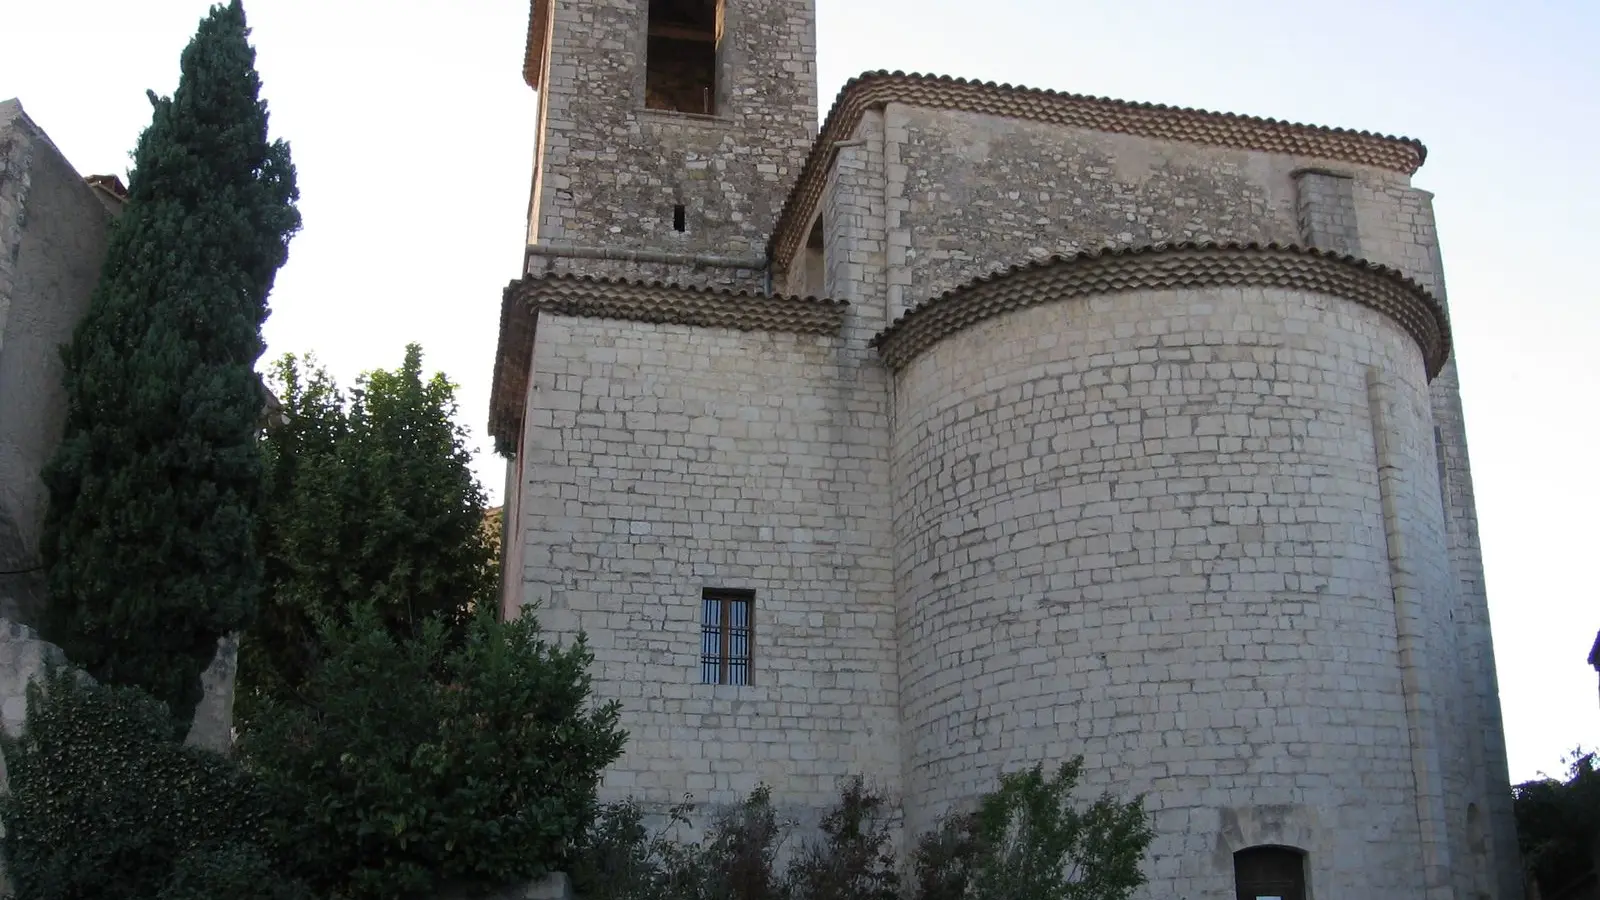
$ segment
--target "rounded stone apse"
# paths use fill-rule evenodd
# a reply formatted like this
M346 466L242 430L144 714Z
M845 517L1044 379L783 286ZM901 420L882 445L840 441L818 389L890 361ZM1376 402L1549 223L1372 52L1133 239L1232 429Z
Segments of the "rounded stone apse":
M1430 874L1416 860L1446 861L1443 783L1432 736L1451 714L1430 688L1428 660L1453 652L1447 618L1451 583L1427 390L1449 346L1441 312L1415 285L1356 261L1281 248L1155 252L1048 262L981 281L912 310L878 340L894 372L893 450L907 828L913 835L993 787L1000 772L1085 756L1083 796L1144 794L1158 834L1148 862L1152 896L1232 896L1236 855L1256 847L1290 847L1303 854L1311 886L1338 896L1419 896Z

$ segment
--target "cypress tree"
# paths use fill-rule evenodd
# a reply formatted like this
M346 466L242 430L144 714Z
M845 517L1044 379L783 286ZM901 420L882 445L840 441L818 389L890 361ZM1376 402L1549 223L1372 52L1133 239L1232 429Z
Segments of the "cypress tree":
M73 660L103 682L138 686L168 704L180 724L187 725L201 694L200 675L215 655L218 638L249 625L263 576L254 536L264 473L258 434L266 395L253 367L265 348L261 336L270 289L300 223L294 174L287 143L268 140L268 119L242 4L212 7L182 55L180 83L170 99L149 93L154 116L137 143L126 208L113 231L90 309L63 353L68 410L64 441L43 475L51 495L43 542L52 596L47 630Z

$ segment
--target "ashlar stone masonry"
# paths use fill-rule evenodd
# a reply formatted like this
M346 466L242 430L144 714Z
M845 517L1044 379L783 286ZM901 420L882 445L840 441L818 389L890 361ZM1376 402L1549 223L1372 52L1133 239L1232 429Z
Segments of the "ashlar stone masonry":
M490 427L507 460L505 612L532 606L556 635L587 634L596 652L596 692L622 700L631 741L603 790L663 807L688 793L704 803L732 802L764 781L787 812L812 820L845 776L863 773L896 796L908 836L991 789L1002 772L1083 753L1091 789L1146 794L1157 830L1144 897L1230 898L1247 886L1259 852L1285 854L1301 875L1288 896L1513 900L1521 889L1470 472L1431 196L1410 184L1427 151L1412 139L904 73L869 73L847 84L817 129L814 7L809 0L533 0L526 79L541 95L527 267L505 291ZM701 39L715 47L715 72L651 58L664 45ZM701 112L657 110L661 97L704 99Z

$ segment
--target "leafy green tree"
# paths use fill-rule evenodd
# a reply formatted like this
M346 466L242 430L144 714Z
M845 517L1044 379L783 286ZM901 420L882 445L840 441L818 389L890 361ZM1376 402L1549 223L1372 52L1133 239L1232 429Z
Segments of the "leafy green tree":
M329 591L334 602L351 600L343 586L349 574L340 563L360 543L360 500L348 483L348 466L342 456L350 431L344 397L330 375L310 356L285 355L271 367L268 382L280 402L282 419L269 430L263 443L266 493L260 520L266 585L257 618L241 644L236 690L237 715L247 721L258 697L291 695L315 662L318 644L314 616L327 613Z
M501 624L488 608L471 617L460 640L450 641L440 619L426 620L415 637L396 638L371 605L344 617L324 619L321 640L326 651L301 688L299 701L267 701L242 733L238 751L261 777L276 806L270 824L277 845L292 849L293 873L322 893L354 898L432 897L442 889L497 888L536 877L561 865L574 835L582 834L594 819L599 776L621 753L626 736L617 728L618 704L592 705L587 667L593 659L582 639L564 648L546 643L531 615Z
M139 689L94 685L63 665L29 687L24 736L1 739L9 788L0 798L5 864L18 900L73 900L90 897L112 900L168 900L221 896L247 896L283 900L307 897L302 886L278 876L265 829L268 805L251 777L233 761L177 742L168 710Z
M240 714L247 719L260 697L292 695L304 681L319 655L318 621L369 601L390 632L398 637L418 637L425 622L438 617L458 631L478 604L492 604L497 588L496 549L484 528L485 496L471 473L466 429L456 424L455 387L440 373L424 379L421 348L412 344L398 370L365 373L348 400L312 356L281 358L268 378L282 404L286 422L270 431L265 440L268 497L262 519L267 588L260 618L244 642L240 676Z
M264 349L260 329L268 313L267 298L299 220L294 171L286 143L268 140L268 120L242 5L235 1L212 9L181 56L181 80L171 99L150 94L154 117L138 141L127 206L112 232L101 276L84 319L63 353L67 410L64 441L43 474L51 496L42 542L52 594L49 636L100 681L140 686L169 705L183 728L201 696L200 674L215 656L218 638L250 623L260 590L261 568L255 539L262 470L258 433L265 397L253 367Z
M1514 787L1514 814L1524 866L1547 895L1557 892L1587 874L1600 860L1600 767L1595 753L1579 749L1569 756L1566 780L1543 778L1522 783Z

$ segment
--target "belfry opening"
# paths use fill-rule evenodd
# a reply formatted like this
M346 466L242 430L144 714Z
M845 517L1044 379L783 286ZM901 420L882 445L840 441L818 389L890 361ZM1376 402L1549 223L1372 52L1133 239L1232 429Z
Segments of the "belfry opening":
M704 115L717 115L717 89L718 51L722 35L723 0L649 0L646 60L646 108Z

